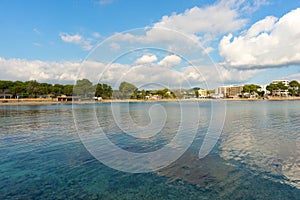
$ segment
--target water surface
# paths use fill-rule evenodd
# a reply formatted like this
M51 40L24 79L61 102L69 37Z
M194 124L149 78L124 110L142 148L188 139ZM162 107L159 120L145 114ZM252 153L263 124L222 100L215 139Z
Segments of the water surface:
M198 159L198 153L208 126L211 114L211 102L199 102L200 113L197 134L191 147L175 162L169 166L156 172L135 174L117 171L104 165L93 157L86 149L80 140L75 127L72 111L72 105L24 106L0 106L0 199L152 199L299 199L300 195L300 101L273 101L238 102L229 101L227 105L226 121L222 134L212 152L202 160ZM111 104L81 105L76 107L81 114L82 120L86 120L85 126L89 131L89 119L84 117L95 111L99 123L107 133L108 138L123 149L133 152L150 152L161 148L173 138L181 118L180 110L176 102L160 103L164 107L168 117L165 126L160 133L148 140L137 139L126 134L119 128L112 115ZM147 112L152 103L130 103L130 117L137 125L146 126L151 120ZM182 110L191 105L187 102L182 104ZM122 107L123 104L115 104ZM186 130L187 136L190 130Z

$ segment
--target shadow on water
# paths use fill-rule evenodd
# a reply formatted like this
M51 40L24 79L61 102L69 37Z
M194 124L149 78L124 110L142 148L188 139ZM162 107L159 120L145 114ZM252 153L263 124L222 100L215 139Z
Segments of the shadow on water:
M161 176L167 177L169 182L179 181L181 180L189 184L195 185L201 190L205 191L202 197L206 197L211 195L215 198L228 199L300 199L300 190L291 186L264 178L264 174L259 172L254 172L241 165L236 165L225 160L216 155L211 154L201 160L197 157L198 154L191 152L186 152L182 157L171 165L157 172Z

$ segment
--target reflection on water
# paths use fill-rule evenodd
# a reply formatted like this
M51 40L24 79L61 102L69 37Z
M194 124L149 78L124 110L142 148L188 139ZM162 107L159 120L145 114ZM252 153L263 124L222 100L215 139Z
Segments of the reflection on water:
M292 102L287 101L283 102L264 102L232 103L227 114L227 121L222 138L220 147L221 151L221 155L224 159L237 161L246 165L251 169L259 173L264 172L264 176L273 180L287 183L300 188L300 123L299 102Z
M153 173L133 174L116 171L102 164L90 155L80 141L75 128L71 105L33 106L4 106L0 108L0 199L299 199L300 195L299 183L300 157L300 137L299 127L300 115L299 111L300 102L228 102L226 123L221 138L211 153L203 159L198 159L198 153L208 126L210 115L210 102L199 102L200 114L200 121L196 137L191 147L176 161L166 168ZM175 103L162 103L169 117L167 124L158 135L147 139L137 139L129 135L124 134L113 119L110 104L81 105L74 108L80 110L82 121L89 131L87 114L95 111L99 122L112 141L123 149L134 152L147 152L157 150L169 142L174 136L179 123L178 109ZM130 115L135 123L145 127L151 120L147 112L148 104L138 103L132 103ZM190 106L187 101L182 107Z

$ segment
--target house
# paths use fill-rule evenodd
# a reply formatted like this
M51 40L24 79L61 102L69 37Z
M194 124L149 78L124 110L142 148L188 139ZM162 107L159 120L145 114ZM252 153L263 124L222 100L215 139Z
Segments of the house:
M211 94L211 98L216 99L224 98L224 95L222 94Z
M0 94L0 98L7 99L8 98L10 99L14 96L12 94Z
M63 102L74 101L79 101L80 99L80 97L78 96L70 96L62 95L57 97L57 101Z
M206 98L207 97L209 93L208 90L200 89L198 91L199 98Z
M259 97L258 93L257 93L253 91L253 92L250 93L248 92L243 93L243 95L244 97L252 99L257 98Z
M162 96L160 95L151 95L150 98L150 100L161 100L162 98Z

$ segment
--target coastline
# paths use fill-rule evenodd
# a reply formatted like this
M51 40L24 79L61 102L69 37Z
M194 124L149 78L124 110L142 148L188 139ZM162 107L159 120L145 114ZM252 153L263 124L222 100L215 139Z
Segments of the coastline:
M259 98L261 99L255 98L251 99L243 98L235 98L213 99L205 99L207 98L199 99L172 99L150 100L144 100L128 99L124 100L118 99L108 100L96 101L92 100L84 101L73 101L75 102L69 101L65 102L58 101L55 99L43 99L39 98L35 99L5 99L5 103L1 98L0 105L1 106L16 106L14 105L24 106L47 105L74 104L79 104L110 103L132 102L164 102L185 101L291 101L300 100L300 97L270 97L265 99Z

